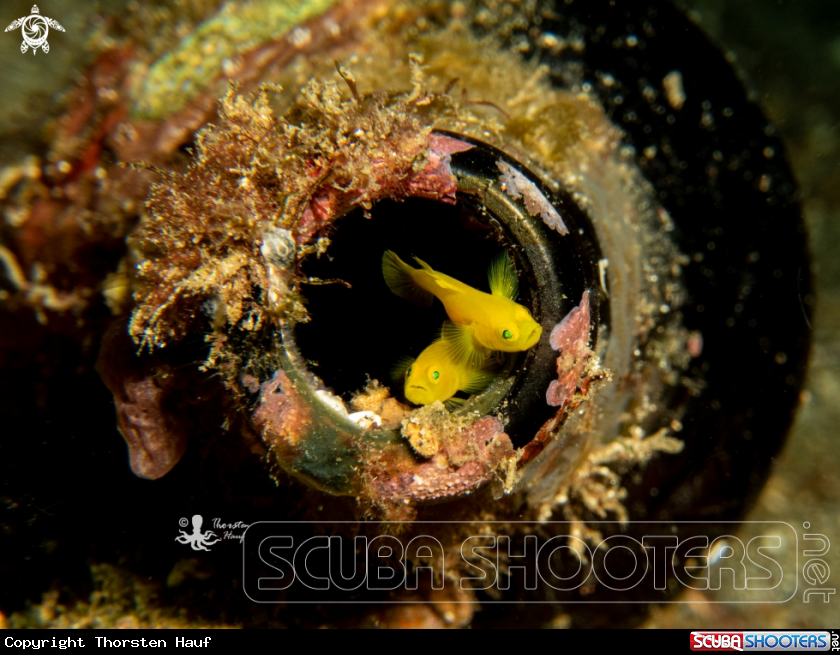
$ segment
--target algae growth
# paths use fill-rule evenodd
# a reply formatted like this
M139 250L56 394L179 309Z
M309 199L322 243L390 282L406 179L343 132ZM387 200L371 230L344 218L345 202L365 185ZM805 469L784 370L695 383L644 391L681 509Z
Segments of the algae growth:
M183 39L177 49L154 63L145 79L135 107L136 114L146 118L159 118L182 107L204 90L215 77L235 66L237 54L288 32L302 23L324 12L334 4L337 0L286 0L279 2L268 0L256 0L248 3L228 2L216 15L199 25L193 33ZM304 42L312 36L300 26L290 37Z

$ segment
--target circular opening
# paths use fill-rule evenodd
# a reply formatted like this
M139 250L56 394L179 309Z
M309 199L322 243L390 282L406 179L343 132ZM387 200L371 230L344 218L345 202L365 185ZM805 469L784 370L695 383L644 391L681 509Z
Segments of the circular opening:
M401 358L415 358L436 339L447 316L442 304L436 300L431 307L421 307L395 295L385 283L382 272L382 258L385 251L392 250L410 265L418 266L413 257L418 257L433 268L477 289L488 292L487 271L493 258L503 251L511 253L520 275L520 291L517 301L537 315L534 299L515 249L499 224L481 216L464 202L454 206L416 198L403 202L383 201L374 205L368 219L359 209L338 220L327 253L318 258L310 256L301 264L304 276L323 280L340 280L346 283L308 284L304 292L311 321L297 326L295 336L299 350L315 374L337 394L346 395L363 388L370 377L390 387L393 395L401 397L401 385L392 383L392 371ZM519 353L513 369L517 368L528 353Z
M480 290L490 291L486 273L493 259L504 251L511 255L520 280L517 302L527 307L543 328L539 343L525 352L508 356L503 368L515 377L501 376L488 392L506 394L492 412L502 419L515 447L525 446L558 409L547 404L546 389L557 376L557 354L548 342L552 329L581 300L584 289L591 291L591 344L594 348L599 326L610 319L598 289L600 250L589 218L563 190L551 191L527 169L494 147L467 138L474 148L452 156L451 168L460 185L455 206L417 198L401 202L381 201L366 215L359 209L337 220L328 235L333 242L320 258L310 255L301 265L303 276L317 279L303 290L312 321L295 327L296 347L314 374L339 395L347 396L364 388L370 378L389 386L394 396L402 396L402 383L392 383L393 369L401 359L416 357L435 340L447 316L439 300L431 308L419 307L391 293L382 275L382 255L393 249L403 260L416 266L415 255L433 268ZM526 200L514 200L500 177L500 161L517 168L554 207L569 229L564 236L546 225L539 214L532 214Z

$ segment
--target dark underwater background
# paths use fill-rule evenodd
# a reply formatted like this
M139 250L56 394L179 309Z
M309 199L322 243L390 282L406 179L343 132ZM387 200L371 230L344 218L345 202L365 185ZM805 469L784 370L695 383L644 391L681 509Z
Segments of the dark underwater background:
M785 521L800 534L799 552L785 552L785 569L801 566L805 532L825 534L834 545L823 558L833 571L825 587L839 587L840 573L840 257L836 252L840 243L840 4L834 0L685 0L679 3L708 35L731 55L730 59L777 129L800 187L800 197L810 237L817 300L810 367L801 406L786 445L775 461L768 482L746 519L754 521ZM98 16L121 9L123 2L90 3L55 0L41 6L42 13L60 20L67 33L51 33L52 52L21 55L19 32L0 35L0 167L16 163L40 141L45 120L54 112L61 94L72 83L89 54L83 49L88 36L103 26ZM802 578L796 596L789 602L776 605L709 605L701 592L691 592L683 599L697 603L656 607L646 625L653 627L732 628L816 628L836 626L840 594L829 603L802 601ZM4 484L0 486L0 556L5 572L15 567L20 553L3 548L5 530L20 530L22 512L27 513L23 523L47 522L66 503L84 503L84 496L72 488L49 504L19 507ZM0 613L26 610L20 604L22 597L36 604L50 587L49 580L38 579L31 590L10 592L6 581L0 579ZM30 13L32 0L13 0L0 6L0 25ZM30 544L33 556L47 556L57 545L38 536ZM103 473L101 486L89 479L79 483L81 488L107 494L108 473ZM761 528L747 524L738 533L744 541ZM94 570L103 571L94 556L89 563ZM201 570L177 573L200 578ZM84 407L67 407L67 411L85 411ZM68 384L72 384L74 371L68 371ZM0 431L4 430L5 416L0 416ZM15 392L0 385L0 393Z

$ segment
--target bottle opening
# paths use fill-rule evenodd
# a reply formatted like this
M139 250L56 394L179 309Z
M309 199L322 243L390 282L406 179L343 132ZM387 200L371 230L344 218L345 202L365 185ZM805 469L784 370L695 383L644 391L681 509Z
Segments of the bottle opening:
M413 198L404 202L384 201L375 204L366 218L363 210L356 210L337 221L327 252L319 257L311 255L301 264L304 276L322 281L305 286L304 292L311 321L297 325L295 336L299 350L313 372L338 395L346 396L365 387L369 378L389 387L393 396L404 399L401 381L393 380L394 369L400 360L414 359L439 336L442 324L449 319L442 303L436 299L429 308L420 306L394 294L386 284L382 270L383 254L390 250L411 266L419 268L415 256L432 268L476 289L489 293L488 270L493 259L505 251L511 257L519 274L519 294L516 299L539 320L530 286L515 246L498 221L460 200L455 206L424 199ZM526 352L513 353L513 372L520 368L527 356Z

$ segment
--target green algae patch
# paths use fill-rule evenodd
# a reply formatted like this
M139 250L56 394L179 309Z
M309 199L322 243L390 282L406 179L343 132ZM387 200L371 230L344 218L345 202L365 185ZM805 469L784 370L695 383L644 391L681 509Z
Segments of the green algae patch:
M182 108L228 67L232 67L238 54L293 30L296 26L328 10L337 0L255 0L245 3L229 2L222 7L217 14L203 23L191 34L183 39L177 49L161 58L151 66L136 98L135 115L145 118L159 118ZM311 36L302 27L299 39L304 40Z

